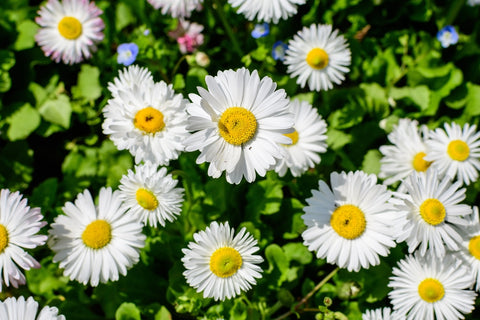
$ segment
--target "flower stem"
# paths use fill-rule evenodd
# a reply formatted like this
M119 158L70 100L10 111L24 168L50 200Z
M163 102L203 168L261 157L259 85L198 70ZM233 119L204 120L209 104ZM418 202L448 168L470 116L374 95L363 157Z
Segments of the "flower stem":
M213 0L214 6L215 4L216 11L224 27L227 34L230 39L235 50L241 58L242 57L244 56L243 52L239 44L229 23L226 17L223 5L219 0Z

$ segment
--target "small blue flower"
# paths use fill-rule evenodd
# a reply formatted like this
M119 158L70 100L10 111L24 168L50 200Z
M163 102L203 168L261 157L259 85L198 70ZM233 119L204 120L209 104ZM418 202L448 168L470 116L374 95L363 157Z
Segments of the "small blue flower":
M281 41L278 41L274 43L272 50L272 55L275 60L279 60L283 61L285 56L285 53L288 47L285 43Z
M118 55L117 60L118 63L127 66L131 65L136 59L139 50L138 47L135 43L123 43L118 46L117 51Z
M449 25L448 25L443 28L437 33L437 38L440 42L442 47L446 48L457 43L459 38L458 34L453 26Z
M264 23L262 24L257 24L251 33L252 37L256 39L266 36L269 34L269 25L268 23Z

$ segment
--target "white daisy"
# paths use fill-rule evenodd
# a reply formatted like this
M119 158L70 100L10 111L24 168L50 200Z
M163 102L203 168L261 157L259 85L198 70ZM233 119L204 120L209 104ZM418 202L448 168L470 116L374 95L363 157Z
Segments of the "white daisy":
M297 6L305 4L306 0L231 0L228 1L232 7L237 8L237 13L244 14L246 18L251 21L257 20L260 21L278 23L281 18L285 20L297 13Z
M105 119L102 126L104 134L109 135L111 139L119 150L127 149L135 158L136 163L150 161L154 164L163 165L168 165L170 160L176 160L183 149L183 141L189 134L186 129L187 119L185 108L187 100L180 94L175 94L172 85L168 85L164 82L152 83L147 75L144 82L130 84L127 80L124 87L116 86L117 97L109 100L103 111Z
M406 318L400 316L394 312L392 312L391 308L387 307L383 307L385 308L379 308L372 310L368 310L364 313L362 315L362 320L397 320L404 319Z
M30 208L27 204L27 199L22 199L22 195L18 191L13 193L6 189L0 190L0 290L1 293L3 285L16 287L25 284L26 279L20 269L28 270L32 268L40 268L40 264L23 249L33 249L44 244L48 236L36 234L47 223L42 221L43 217L39 208Z
M213 298L216 300L221 300L230 299L249 289L256 284L256 278L261 278L262 269L257 264L264 262L261 256L252 254L258 251L257 242L243 227L238 234L234 237L234 229L229 227L228 222L219 225L215 220L205 231L201 231L193 235L195 242L190 242L187 249L181 249L185 256L181 259L186 269L184 273L187 283L197 290L197 292L203 292L204 298Z
M161 9L161 14L168 14L175 18L181 18L190 17L191 13L195 10L199 10L202 6L203 0L147 0L156 10Z
M464 265L469 266L472 274L475 281L475 290L480 292L480 229L479 212L478 207L474 206L473 209L473 214L466 217L467 225L462 229L462 233L463 241L461 242L459 251L452 252L453 256L454 255L462 261Z
M408 177L412 172L424 172L430 167L431 163L425 160L426 152L426 146L425 141L428 137L429 129L423 125L419 128L418 121L409 119L400 119L399 123L394 128L392 132L388 135L388 140L394 145L382 145L379 149L383 156L380 169L379 178L385 179L384 184L389 185Z
M375 175L368 175L361 171L342 173L333 172L330 176L331 190L324 181L319 180L319 190L312 190L312 197L305 200L309 204L302 209L305 213L302 217L307 228L302 235L305 244L310 251L317 251L317 258L326 258L327 262L336 264L342 268L346 268L350 271L357 271L361 268L367 268L380 264L379 256L387 256L390 248L395 246L392 235L391 216L396 214L393 205L389 203L391 195L386 186L377 184L377 179Z
M276 90L276 84L268 77L260 78L256 70L250 73L247 69L243 68L236 71L231 70L221 71L215 77L209 76L205 78L208 87L208 91L198 86L199 95L190 94L191 103L186 106L189 117L187 130L197 131L185 140L185 151L191 151L200 150L201 153L197 159L197 163L210 162L208 174L217 179L225 170L227 182L239 184L244 176L248 182L254 182L257 173L261 176L265 175L267 170L274 166L277 160L285 156L285 152L279 144L290 144L292 140L283 134L292 132L293 116L288 110L289 101L283 89Z
M287 66L287 71L293 78L298 76L297 83L303 88L307 82L310 89L316 91L333 89L333 83L340 84L345 78L344 74L348 72L351 61L351 53L347 43L343 35L338 35L338 30L332 31L332 25L319 25L313 24L309 27L305 27L294 36L293 40L289 41L284 62Z
M119 92L123 90L132 90L136 84L138 87L151 86L154 84L153 77L151 73L147 68L136 65L133 65L126 67L119 71L119 75L113 79L113 82L108 82L108 89L111 93L114 98L120 98Z
M157 166L147 162L146 164L135 166L134 171L128 169L128 174L123 176L120 181L120 195L125 204L129 209L129 213L133 214L146 225L156 227L158 222L161 226L165 226L165 221L174 221L181 212L183 200L183 188L176 188L178 181L172 178L170 174L167 175L167 169L164 167L157 171Z
M464 315L470 313L474 308L476 293L469 289L472 284L472 278L466 268L458 265L457 261L450 256L440 259L430 255L423 257L417 253L415 256L411 255L400 261L397 267L393 267L393 274L388 285L393 290L388 293L394 309L399 314L406 315L406 319L439 320L447 320L464 319Z
M65 215L57 216L51 225L49 245L55 253L52 261L60 262L59 267L65 269L64 274L72 280L76 280L81 283L96 286L100 283L118 280L119 274L126 275L128 269L139 261L139 250L144 247L146 237L142 233L142 225L133 215L125 214L127 209L120 199L118 191L112 192L111 188L101 188L98 201L98 206L96 206L88 190L78 195L75 203L67 202L63 208Z
M295 118L294 132L285 135L292 139L292 145L283 145L287 154L285 158L279 160L276 165L275 170L280 176L284 176L289 168L294 177L298 177L310 168L312 168L321 161L319 153L325 153L327 145L326 142L327 137L325 134L327 130L327 124L313 107L306 101L293 100L290 105L290 111L294 114Z
M51 57L54 61L69 64L78 63L91 57L91 52L96 50L96 43L100 42L104 37L102 30L104 29L104 22L99 16L102 12L94 3L87 0L63 0L60 2L57 0L49 0L46 5L42 6L38 12L39 16L35 20L40 26L35 37L37 43L42 49L47 57Z
M38 303L30 296L27 300L22 296L17 299L13 297L6 298L4 301L0 301L0 319L7 320L65 320L66 318L62 315L58 315L59 310L55 307L46 306L42 308L40 312L37 317L38 307Z
M406 193L395 193L396 198L402 200L395 205L399 211L396 220L397 242L406 241L411 254L418 246L423 256L428 249L433 252L439 257L443 257L446 251L446 247L451 250L459 250L459 244L462 240L458 228L466 224L465 217L472 213L471 207L460 203L465 197L465 188L461 188L461 181L453 183L446 177L441 180L437 179L437 172L433 169L426 172L412 173L404 182Z
M428 151L425 160L433 162L432 166L439 171L441 175L446 175L452 179L456 178L468 185L478 179L478 172L480 169L480 132L476 132L476 125L465 124L463 128L459 125L455 123L450 124L446 123L444 125L445 130L438 128L430 134L430 138L427 142Z

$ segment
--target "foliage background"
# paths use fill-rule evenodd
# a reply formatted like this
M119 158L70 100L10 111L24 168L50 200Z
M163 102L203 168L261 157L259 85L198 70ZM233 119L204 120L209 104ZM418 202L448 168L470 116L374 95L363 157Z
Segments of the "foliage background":
M273 171L251 184L229 185L223 177L215 180L207 177L205 165L195 165L196 153L184 153L168 167L187 191L183 211L177 221L159 229L144 228L148 238L139 263L117 282L102 284L94 288L67 279L52 261L52 253L46 245L31 252L43 268L26 272L27 284L18 289L5 288L0 297L33 295L43 305L57 306L68 319L217 319L268 319L280 316L309 292L334 267L318 259L303 246L300 234L305 228L301 218L303 206L320 179L328 180L332 171L363 170L368 173L379 173L379 146L387 143L386 135L399 118L409 117L434 128L451 121L477 123L480 112L480 7L468 7L464 1L430 0L308 0L294 17L271 26L270 35L255 40L249 35L254 26L222 0L206 0L202 11L192 13L191 20L204 25L205 44L199 48L208 54L212 63L204 69L180 54L175 41L166 34L175 28L177 20L161 14L143 0L95 1L103 12L105 38L91 60L72 66L54 63L35 44L34 35L38 27L34 20L41 1L1 0L0 6L0 187L23 192L31 206L41 207L47 223L62 212L61 207L86 188L96 195L101 186L117 187L121 176L133 167L132 157L125 151L119 151L102 132L102 110L110 96L106 86L123 66L116 63L116 47L123 42L135 42L141 48L136 63L152 70L155 80L165 80L186 96L204 84L205 75L245 66L275 80L288 94L311 102L328 122L328 150L317 167L296 179L289 175L280 179ZM186 284L182 275L181 250L192 238L193 233L203 229L213 220L226 221L237 228L244 226L259 240L260 253L265 259L263 277L253 289L237 298L220 303L205 299ZM298 86L286 73L286 66L271 57L272 44L278 40L288 41L302 27L313 23L331 24L347 37L352 53L351 70L343 84L325 92L311 92ZM330 310L342 312L350 319L359 319L364 310L389 305L387 285L392 266L405 255L405 246L401 243L376 267L353 274L342 269L298 310L302 319L313 319L322 309L324 297L333 298ZM443 49L436 37L437 31L447 24L453 24L461 36L458 45ZM480 182L468 186L466 204L477 204ZM479 317L480 311L474 311L468 318ZM229 35L225 22L231 26L233 39Z

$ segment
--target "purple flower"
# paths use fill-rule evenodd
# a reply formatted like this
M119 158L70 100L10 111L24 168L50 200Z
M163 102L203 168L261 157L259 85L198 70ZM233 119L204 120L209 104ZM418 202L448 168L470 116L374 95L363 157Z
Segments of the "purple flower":
M136 59L139 50L137 45L134 43L123 43L118 46L117 51L118 55L117 58L117 62L126 66L128 66L132 64Z
M437 38L440 42L442 47L446 48L457 43L459 38L458 34L453 26L449 25L448 25L443 28L437 33Z
M266 36L269 34L269 25L268 23L264 23L262 24L257 24L251 33L252 37L256 39Z
M285 53L288 47L285 43L281 41L278 41L274 43L272 50L272 55L275 60L279 60L283 61L285 56Z

